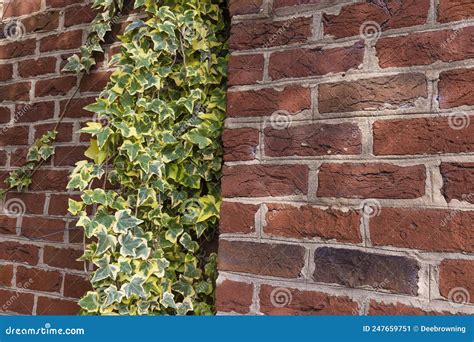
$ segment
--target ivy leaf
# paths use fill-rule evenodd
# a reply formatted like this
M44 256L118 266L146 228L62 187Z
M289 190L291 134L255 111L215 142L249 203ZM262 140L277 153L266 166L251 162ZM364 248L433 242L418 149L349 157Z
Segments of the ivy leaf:
M90 291L79 301L79 305L85 310L90 313L92 313L96 312L99 308L99 301L98 294L95 292Z
M125 295L122 291L118 291L116 286L115 285L111 285L106 289L104 291L105 295L106 293L106 298L101 306L102 310L114 303L120 303Z
M78 215L78 213L82 211L84 203L82 202L76 201L70 198L68 200L68 211L73 215Z
M135 257L137 256L137 249L144 245L146 248L146 240L142 238L137 238L132 235L130 231L125 235L120 235L119 240L120 245L122 246L120 250L120 252L121 256L126 257L128 256Z
M193 241L191 236L187 233L183 233L179 241L185 248L191 252L195 252L199 249L199 245L197 242Z
M99 267L94 273L94 275L91 281L93 283L95 283L105 279L110 278L113 280L115 280L119 271L119 267L115 265L110 264L110 257L109 255L105 255L102 259L96 261L95 264Z
M97 252L96 250L97 255L101 255L110 249L114 251L117 243L117 239L114 235L109 235L107 230L105 226L101 225L100 224L96 235L98 239L97 248Z
M116 223L115 223L113 228L114 232L119 233L127 233L128 230L135 227L144 222L144 221L137 218L131 215L131 210L129 209L125 209L127 210L120 210L115 213L115 217Z
M164 292L163 295L162 300L161 298L160 303L166 308L176 308L176 304L174 299L174 295L173 294L169 292Z
M135 295L142 298L146 298L146 294L143 285L146 279L142 276L137 274L132 277L132 278L129 283L122 285L121 289L125 294L126 298L129 299L134 295Z
M97 141L96 139L91 139L90 142L90 147L85 151L84 155L89 158L93 160L97 164L102 164L105 160L107 156L107 154L105 151L101 151L98 146Z

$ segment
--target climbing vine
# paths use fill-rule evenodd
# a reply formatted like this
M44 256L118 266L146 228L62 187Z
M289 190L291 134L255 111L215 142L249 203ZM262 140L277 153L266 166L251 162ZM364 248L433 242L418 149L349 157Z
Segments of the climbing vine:
M121 37L121 52L113 57L114 71L106 88L96 102L85 108L101 119L90 122L80 131L92 135L91 144L86 154L92 161L77 162L67 188L82 191L81 201L69 200L69 211L78 218L78 225L83 227L88 241L82 260L92 262L96 267L91 277L93 289L81 299L80 304L86 314L212 314L215 277L215 254L207 255L202 246L205 239L211 239L217 226L221 201L219 184L222 156L220 139L225 111L226 27L222 9L224 0L135 0L135 8L140 8L147 16L130 23ZM99 50L100 42L109 26L104 25L104 30L94 30L92 44L81 51L83 55L70 58L67 70L88 71L93 64L92 52ZM96 0L96 4L108 9L105 21L123 6L122 1ZM91 216L89 208L95 209Z

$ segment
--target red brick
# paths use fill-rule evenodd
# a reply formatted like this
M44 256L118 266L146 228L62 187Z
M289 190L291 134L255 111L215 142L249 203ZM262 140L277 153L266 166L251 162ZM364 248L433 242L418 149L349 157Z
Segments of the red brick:
M387 290L391 292L413 295L417 295L418 291L418 274L420 267L416 260L405 257L372 253L368 253L357 250L325 247L320 247L315 250L314 255L315 269L313 275L313 279L317 282L330 283L334 283L353 288L369 286L377 290Z
M430 5L430 0L404 0L402 1L368 2L352 4L344 7L343 6L339 14L331 15L323 15L324 33L339 38L359 35L365 24L368 20L377 23L382 31L407 27L426 24Z
M416 107L416 101L421 98L427 99L428 95L427 81L423 74L401 74L397 75L337 83L320 84L319 88L319 111L322 113L333 113L359 111L394 109L404 109L412 107Z
M54 166L73 166L77 161L89 159L83 155L88 147L86 146L56 146L56 152L54 158Z
M348 297L344 296L335 296L320 292L277 287L268 285L262 285L260 289L259 300L260 298L260 311L265 314L270 315L358 315L358 304Z
M474 204L474 163L441 163L440 170L443 180L442 192L445 198L448 203L453 200L465 201Z
M372 299L370 302L368 315L397 315L412 316L435 315L449 315L449 312L440 312L425 310L421 308L411 306L399 303L393 304L380 303Z
M13 265L0 265L0 286L10 287L12 285L13 273Z
M51 194L48 211L49 216L50 215L55 215L66 216L68 213L68 199L71 198L76 200L76 201L80 200L80 196L75 196L64 194L53 194L55 193Z
M68 181L69 171L63 170L48 170L40 169L33 175L32 179L33 183L30 187L31 190L36 191L48 191L46 190L55 191L65 191Z
M230 16L241 15L251 14L255 14L261 12L262 10L263 0L230 0L229 6L229 10Z
M383 163L369 163L359 164L353 163L331 164L325 163L320 167L319 174L319 184L317 192L318 196L322 197L357 198L379 198L402 199L410 199L422 197L425 193L426 171L424 165L406 166L406 167Z
M75 4L80 4L84 2L80 0L47 0L46 3L47 7L52 7L57 8L64 7Z
M17 242L9 241L0 242L0 259L5 260L12 262L19 262L26 263L32 265L37 265L39 258L39 247L32 245L25 244L21 244Z
M27 315L31 315L32 313L34 302L34 295L15 291L0 290L0 311L5 312L11 312L23 314Z
M314 4L320 4L322 0L274 0L273 4L273 8L276 9L284 7L297 6L297 5Z
M17 104L15 110L15 122L34 122L51 119L54 117L54 102L43 102L24 104Z
M49 12L44 12L36 14L32 16L22 19L21 23L24 25L26 32L30 33L43 32L49 32L53 31L57 29L59 24L59 19L60 11L47 11Z
M302 246L282 244L272 244L238 241L231 241L221 240L219 244L219 270L244 273L250 273L256 275L263 275L286 278L300 278L302 275L302 269L305 263L305 250Z
M0 151L0 166L6 166L7 159L7 155L8 155L6 151Z
M26 40L20 41L10 43L2 46L0 50L0 59L10 59L19 57L23 57L28 55L32 55L35 53L36 45L36 39L30 39Z
M311 36L311 17L295 17L288 20L279 21L261 20L254 20L250 26L247 22L239 23L232 25L229 43L231 49L236 50L241 50L259 48L265 48L290 44L303 43Z
M16 83L8 85L0 86L0 101L28 101L30 97L30 93L31 83L29 82L23 82L19 83Z
M249 204L238 203L232 202L223 202L221 208L220 230L219 230L221 234L230 233L230 234L239 233L247 234L255 232L255 215L260 206Z
M474 3L470 0L440 0L439 3L437 12L438 14L438 21L444 23L453 21L466 20L474 17Z
M319 48L313 49L296 49L272 53L270 57L269 66L269 76L274 80L286 78L294 78L316 76L324 75L330 73L336 73L348 71L348 70L358 68L363 61L364 51L364 45L359 42L348 48L335 48L323 50Z
M81 257L83 253L81 250L66 248L57 248L48 246L44 246L44 262L48 265L53 267L79 270L84 270L84 263L76 260Z
M10 165L20 167L24 165L25 163L28 150L28 147L24 147L20 148L15 148L11 151L10 156Z
M227 105L227 115L230 117L242 117L265 116L271 115L277 111L287 112L291 114L297 113L311 108L311 96L310 89L299 86L288 86L280 90L268 88L264 89L256 90L228 92Z
M264 233L273 236L301 239L309 239L320 238L324 240L332 239L343 242L354 243L362 243L360 228L360 216L358 212L353 210L343 211L331 208L327 209L321 209L307 205L299 207L281 204L267 204L268 210L265 219L266 224L264 227Z
M60 292L61 289L62 277L61 273L54 271L48 271L40 269L34 268L28 268L19 266L17 269L16 278L16 287L24 287L28 286L28 289L33 290L47 292Z
M474 252L474 234L472 230L465 228L470 227L474 224L474 212L466 211L427 209L393 208L382 208L377 215L370 219L370 234L373 245L378 246L392 246L438 252Z
M438 84L439 94L438 100L440 104L441 109L451 108L466 105L474 105L474 69L458 69L456 70L449 70L440 74L440 80Z
M252 54L254 55L231 56L229 62L228 67L228 71L229 75L228 82L229 85L243 85L256 83L263 80L264 60L263 55L259 54Z
M259 132L257 129L247 128L241 128L239 129L228 129L224 130L222 138L224 149L225 150L224 159L226 161L233 161L254 160L256 156L257 152L257 147L259 144Z
M442 261L440 265L439 284L441 295L451 301L460 305L470 303L474 303L474 285L473 281L474 277L474 261L470 260L460 260L448 259Z
M11 119L11 112L10 108L6 107L0 107L0 123L9 123Z
M30 239L39 240L57 241L60 242L64 241L65 223L62 219L56 219L40 217L24 217L22 222L21 235Z
M80 309L79 305L74 301L65 300L56 298L44 297L38 297L37 310L36 310L38 315L76 315L79 313Z
M418 65L428 65L438 61L449 62L458 61L474 57L474 47L471 40L474 33L474 26L455 31L453 30L448 30L418 33L413 33L406 36L383 38L378 41L376 45L377 55L381 68L396 67L402 67Z
M89 97L87 98L76 98L71 100L66 108L68 101L68 100L61 101L60 108L61 113L66 109L65 117L72 118L91 118L95 114L84 109L84 107L95 102L95 97Z
M44 207L45 199L45 195L41 193L12 192L9 192L6 197L7 201L9 200L14 201L11 203L21 203L22 211L24 210L24 214L31 214L42 215Z
M217 284L216 295L216 307L217 311L222 312L234 312L242 314L250 313L250 307L252 303L253 291L253 285L248 283L238 282L229 280L225 280L221 283Z
M40 11L41 5L42 0L26 0L22 1L10 0L5 2L3 6L4 10L3 16L4 18L20 16L29 14Z
M58 133L55 142L71 142L73 133L73 123L60 123L56 129ZM35 136L34 134L35 139L39 139L39 138L49 131L54 130L57 124L42 124L34 126L35 132Z
M374 155L407 155L449 153L457 153L470 152L474 151L474 125L467 125L464 129L458 130L452 128L452 121L455 117L439 117L435 118L423 118L399 120L383 120L377 121L373 124L374 144ZM472 119L474 123L474 115Z
M69 27L75 25L90 23L97 15L97 11L92 10L91 5L86 5L84 6L76 6L67 8L65 12L65 17L64 26Z
M44 57L44 58L24 60L19 62L18 69L20 77L31 77L53 73L55 73L56 69L56 65L57 59L54 57Z
M94 72L84 76L81 82L80 87L81 92L99 92L103 90L107 84L110 78L111 72Z
M334 155L340 154L344 155L359 154L362 152L361 132L356 124L343 123L341 124L308 124L295 126L291 125L285 129L266 128L264 131L265 147L265 154L272 157L295 156L311 156Z
M90 281L87 277L79 276L70 274L66 274L64 282L64 293L65 297L80 298L85 295L88 291L92 290L92 287Z
M77 227L72 223L70 223L69 226L69 238L68 242L72 244L82 244L83 246L84 236L84 231L82 227Z
M304 165L243 165L241 166L229 166L224 168L222 184L222 192L224 197L253 197L276 196L285 196L307 194L308 186L308 167Z
M29 126L15 126L11 127L9 126L5 127L0 131L3 134L0 134L0 146L24 145L28 145L28 138Z
M13 75L13 65L11 64L3 64L5 65L0 65L0 82L3 81L8 81L12 79Z
M35 97L54 96L63 96L76 87L77 80L75 76L67 76L65 77L61 77L45 80L41 80L37 81L35 88Z
M82 44L82 30L77 30L73 31L64 32L60 34L46 37L40 40L40 51L43 52L62 50L66 50L79 48Z

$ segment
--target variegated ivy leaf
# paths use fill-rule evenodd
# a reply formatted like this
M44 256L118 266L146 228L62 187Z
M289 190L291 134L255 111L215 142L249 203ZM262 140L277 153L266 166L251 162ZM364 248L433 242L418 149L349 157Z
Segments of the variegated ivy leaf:
M98 268L94 273L94 275L91 281L93 283L95 283L105 279L110 278L113 280L115 280L119 271L119 267L115 266L117 265L110 264L110 256L108 255L103 255L105 256L100 259L94 262L98 267Z
M131 260L130 258L120 257L119 256L118 263L120 267L120 273L122 274L129 275L132 273L132 269Z
M124 258L128 256L145 259L149 256L150 250L147 246L147 242L144 238L140 238L134 237L129 231L126 235L123 234L119 236L119 242L121 246L120 253Z
M119 291L115 285L110 285L107 289L103 290L106 295L105 299L101 306L102 310L114 303L120 303L125 295L125 293L121 291Z
M185 315L189 312L193 310L193 305L191 299L188 297L183 300L183 302L179 303L176 304L177 314L180 315Z
M141 220L131 215L131 210L127 209L128 210L120 210L115 213L115 217L116 221L113 228L115 232L120 234L125 233L130 229L135 227L144 222Z
M161 298L160 303L166 308L176 308L176 304L174 299L174 295L173 294L169 292L164 292L163 295L162 300Z
M104 253L108 250L110 249L114 252L117 242L117 238L114 236L109 234L105 226L99 224L96 235L98 239L97 246L97 250L96 252L98 256L102 255Z
M132 278L129 283L122 285L121 289L125 294L127 299L129 299L134 295L142 298L146 298L146 294L143 285L146 279L141 275L137 274L132 277Z
M187 232L183 233L179 241L185 248L191 252L196 252L199 248L199 244L192 239L192 238Z
M98 294L95 292L90 291L79 301L79 306L80 304L81 308L91 313L97 312L99 308L99 301Z
M82 211L84 203L82 202L76 201L72 199L68 199L68 211L73 215L77 215Z

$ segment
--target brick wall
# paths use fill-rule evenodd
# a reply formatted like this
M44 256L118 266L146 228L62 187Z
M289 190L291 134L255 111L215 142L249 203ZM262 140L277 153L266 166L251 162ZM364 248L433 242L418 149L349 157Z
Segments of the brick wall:
M25 153L30 144L46 131L53 128L64 112L64 117L60 126L55 156L41 167L33 178L33 184L27 193L9 193L0 215L0 313L19 314L74 314L78 312L77 299L81 297L90 286L86 276L84 264L75 260L82 254L83 235L80 228L76 228L72 219L67 213L67 200L69 196L65 188L69 173L76 161L84 159L83 153L88 143L88 137L74 133L92 116L82 108L93 101L98 92L104 87L109 75L108 60L116 45L106 46L105 58L100 58L98 66L91 74L82 78L60 72L67 58L85 43L89 23L95 15L90 8L89 1L73 0L13 0L3 4L3 17L0 30L0 177L2 184L9 171L25 163ZM115 35L110 35L108 41L113 43Z
M226 128L224 133L225 159L219 262L218 310L222 313L266 314L405 314L474 313L474 2L470 0L375 0L369 1L329 0L230 0L232 18L230 71Z

